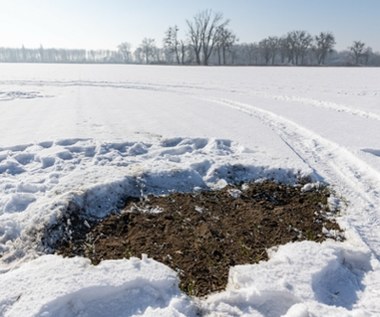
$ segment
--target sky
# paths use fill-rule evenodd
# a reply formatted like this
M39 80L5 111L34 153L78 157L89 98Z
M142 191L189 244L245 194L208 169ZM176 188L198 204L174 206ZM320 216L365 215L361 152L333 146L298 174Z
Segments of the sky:
M256 42L268 36L280 36L294 30L305 30L314 35L323 31L330 31L334 33L337 42L336 49L346 49L355 40L361 40L376 51L380 51L380 0L9 0L8 0L0 0L0 47L37 47L41 45L45 47L99 49L116 49L121 42L130 42L134 49L141 43L144 37L155 38L157 46L161 46L165 31L170 26L179 25L181 37L185 37L187 32L186 19L191 20L195 14L206 9L223 13L224 17L230 19L230 27L236 34L241 42Z

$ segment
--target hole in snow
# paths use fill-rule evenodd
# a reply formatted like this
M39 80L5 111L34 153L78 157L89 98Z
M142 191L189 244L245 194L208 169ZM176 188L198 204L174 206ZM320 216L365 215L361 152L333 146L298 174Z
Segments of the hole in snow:
M101 210L101 201L89 197L71 201L60 221L54 226L47 229L44 239L44 244L66 256L74 256L78 255L88 257L95 265L105 259L120 259L145 254L167 265L177 272L181 280L180 288L188 294L195 296L202 296L225 289L230 266L252 263L267 259L266 249L289 242L306 240L321 241L325 240L328 232L331 238L331 232L340 233L338 225L325 215L329 212L327 200L329 193L326 188L317 185L309 191L303 191L301 185L286 185L270 181L260 182L248 182L228 185L221 189L211 190L204 186L200 178L192 181L199 185L194 192L170 192L158 187L171 181L171 188L188 189L183 183L184 179L194 178L194 175L182 175L190 171L182 171L180 177L146 175L143 182L139 179L130 180L129 188L134 188L134 192L125 193L124 198L111 214L104 212L104 219L97 218L98 212L92 215L86 209L84 200L91 201L93 206L98 201ZM144 195L152 191L155 195ZM341 235L337 233L336 238L341 239Z

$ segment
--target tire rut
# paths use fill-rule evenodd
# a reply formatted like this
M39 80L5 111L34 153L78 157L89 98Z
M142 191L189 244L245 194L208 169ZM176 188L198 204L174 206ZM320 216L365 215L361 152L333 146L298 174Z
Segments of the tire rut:
M317 180L323 180L328 183L343 197L349 197L350 201L344 216L357 232L361 238L376 256L380 260L380 234L377 229L380 224L380 211L378 207L380 203L380 195L378 189L380 185L380 173L371 167L347 149L284 117L252 105L226 99L210 99L208 100L244 113L254 117L273 130L295 154L312 169Z

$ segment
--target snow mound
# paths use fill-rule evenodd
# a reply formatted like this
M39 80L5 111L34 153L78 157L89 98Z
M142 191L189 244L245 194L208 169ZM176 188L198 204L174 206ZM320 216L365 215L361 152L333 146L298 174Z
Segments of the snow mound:
M91 265L88 259L80 258L64 258L54 255L44 255L0 276L0 283L8 287L0 289L0 315L9 317L18 316L166 316L209 316L302 317L341 317L376 316L376 312L380 311L377 286L379 268L370 251L362 245L353 250L351 243L339 243L332 241L321 244L306 241L284 245L272 250L269 261L251 265L239 265L230 269L228 286L224 292L212 295L207 298L195 300L179 291L177 274L168 267L145 256L140 259L102 261L98 266Z
M24 265L20 268L9 273L0 275L0 284L9 286L0 289L0 316L55 316L89 316L93 317L114 316L151 316L155 315L164 316L196 316L196 308L185 295L181 294L178 287L178 279L174 271L160 263L145 257L141 260L136 258L116 261L105 261L97 266L92 266L88 260L81 258L64 259L58 256L46 255Z
M312 172L301 165L297 165L288 170L276 166L276 162L268 162L268 166L260 166L257 162L263 162L263 153L250 151L231 140L199 138L183 138L178 137L147 142L139 141L98 142L92 139L66 139L13 146L0 148L0 189L3 193L0 197L0 251L3 255L0 260L3 264L11 265L15 260L33 258L36 248L44 252L49 251L49 246L62 236L61 228L51 229L62 219L67 212L82 212L93 218L101 218L119 209L127 196L138 197L149 194L165 194L175 191L188 192L202 188L217 188L231 182L247 181L256 179L269 178L284 182L295 183L299 177L308 176ZM0 270L7 270L6 266L1 266Z
M276 251L272 251L269 261L251 265L238 265L230 269L228 286L225 292L213 295L206 300L205 304L211 312L209 316L225 315L278 317L283 316L291 317L316 316L371 316L367 310L358 308L366 283L373 272L371 253L367 248L359 248L353 252L352 246L331 241L320 244L308 241L292 243L278 247ZM372 309L375 303L371 302ZM376 308L380 307L377 303Z

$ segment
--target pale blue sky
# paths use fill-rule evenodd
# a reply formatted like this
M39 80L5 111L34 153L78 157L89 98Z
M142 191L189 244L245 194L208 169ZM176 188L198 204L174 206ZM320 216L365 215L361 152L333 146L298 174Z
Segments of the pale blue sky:
M345 49L355 40L362 40L376 51L380 51L380 0L183 0L27 0L0 0L0 46L19 47L23 44L28 47L37 47L41 44L45 47L57 47L99 49L115 49L120 42L128 41L136 48L145 36L155 38L158 45L161 45L165 30L171 25L178 24L184 37L186 33L186 19L191 19L197 12L206 9L222 12L226 18L231 19L230 28L234 30L241 42L254 42L271 35L281 35L293 30L300 29L306 30L314 35L321 31L332 31L336 37L338 49Z

